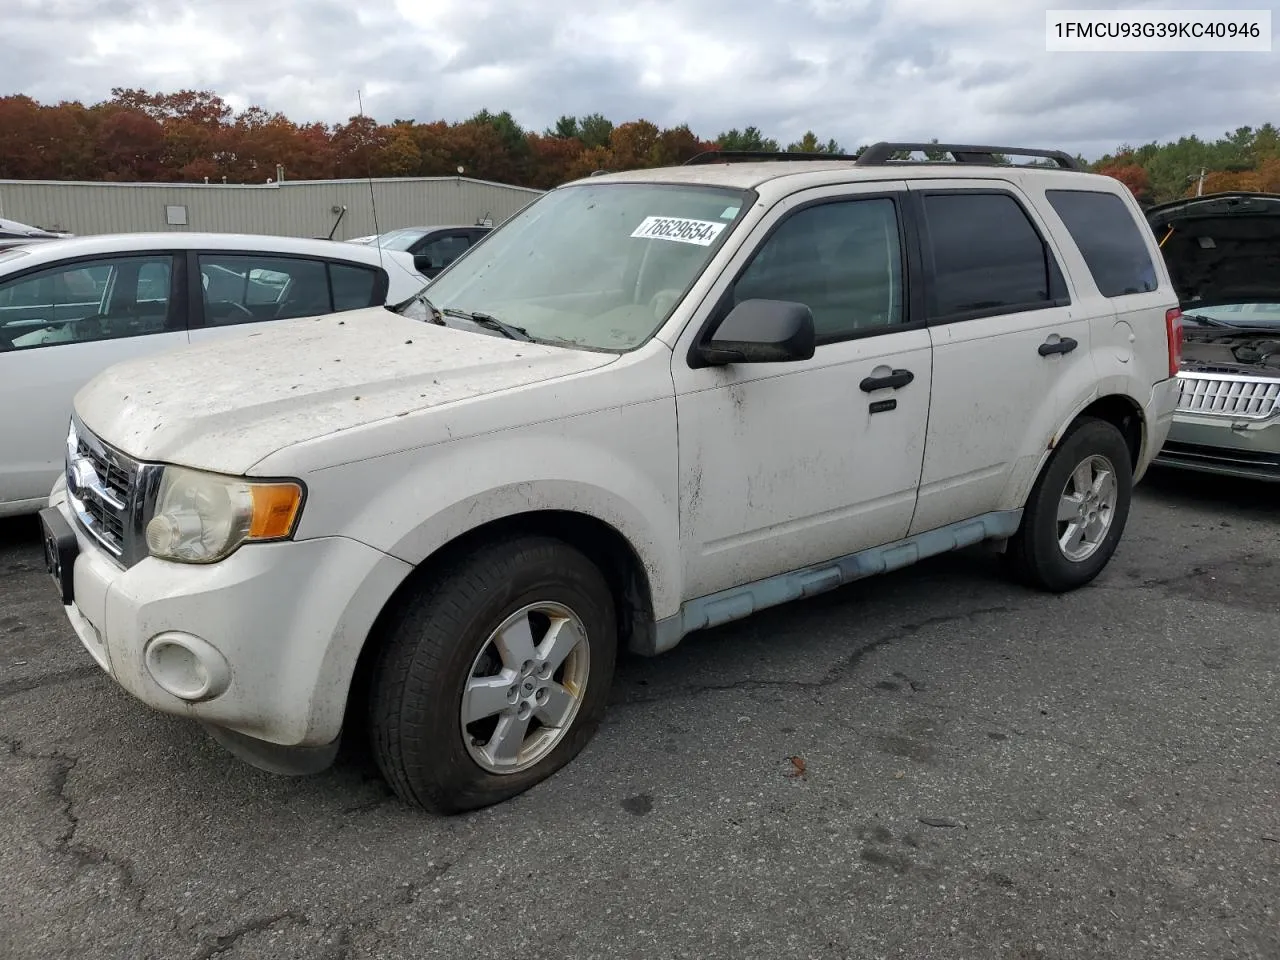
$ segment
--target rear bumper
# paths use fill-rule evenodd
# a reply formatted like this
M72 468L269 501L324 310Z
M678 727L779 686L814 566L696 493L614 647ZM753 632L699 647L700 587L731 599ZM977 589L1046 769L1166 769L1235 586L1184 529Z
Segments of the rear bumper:
M1179 392L1179 385L1176 378L1170 378L1153 385L1150 397L1144 411L1146 434L1143 450L1134 471L1134 482L1140 481L1160 450L1164 445L1173 425Z

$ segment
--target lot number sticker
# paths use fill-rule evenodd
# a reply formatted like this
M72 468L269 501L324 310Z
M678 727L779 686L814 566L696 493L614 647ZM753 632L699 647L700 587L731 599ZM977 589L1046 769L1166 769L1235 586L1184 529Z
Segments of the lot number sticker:
M705 246L711 245L726 224L708 221L682 218L651 216L646 218L630 235L634 238L662 239Z

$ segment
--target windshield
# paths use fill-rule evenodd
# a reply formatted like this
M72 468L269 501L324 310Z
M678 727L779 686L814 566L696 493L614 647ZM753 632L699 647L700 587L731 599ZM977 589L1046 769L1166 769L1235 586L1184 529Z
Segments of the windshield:
M384 249L396 251L408 251L411 246L423 236L423 231L415 229L402 229L383 234L376 243Z
M587 183L552 191L525 208L423 290L437 310L490 315L526 333L531 340L613 351L628 351L647 341L670 315L681 298L726 238L753 195L739 190L691 185ZM404 313L423 308L417 300L401 306Z
M1183 314L1186 319L1212 326L1253 327L1280 327L1280 303L1247 303L1239 304L1217 305L1200 310L1189 310Z

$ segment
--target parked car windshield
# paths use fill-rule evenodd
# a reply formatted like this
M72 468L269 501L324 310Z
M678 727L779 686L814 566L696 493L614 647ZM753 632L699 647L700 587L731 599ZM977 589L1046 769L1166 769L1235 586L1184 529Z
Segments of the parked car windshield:
M553 190L523 210L426 287L424 293L438 310L490 315L526 333L531 340L622 352L641 346L663 324L749 205L751 194L739 190L695 185L588 183ZM407 315L426 309L416 300L398 308Z
M415 229L401 229L384 234L376 240L377 245L385 249L395 251L406 251L424 235L424 231Z
M1188 310L1184 316L1194 322L1202 322L1212 326L1225 326L1252 328L1257 327L1276 327L1280 330L1280 303L1249 303L1239 304L1217 305L1200 310Z

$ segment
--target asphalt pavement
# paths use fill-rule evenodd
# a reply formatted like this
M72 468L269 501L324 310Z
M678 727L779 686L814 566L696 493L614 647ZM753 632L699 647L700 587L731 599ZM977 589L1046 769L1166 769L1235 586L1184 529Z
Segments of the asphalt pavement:
M1060 597L1012 586L983 552L952 555L692 637L663 658L622 662L607 723L582 756L546 783L508 804L447 820L415 812L396 802L358 749L333 770L304 780L275 777L234 761L189 722L152 713L113 686L74 639L45 574L34 522L0 522L0 956L6 960L236 958L656 958L979 958L983 960L1280 958L1280 487L1160 472L1142 484L1120 552L1094 586Z

